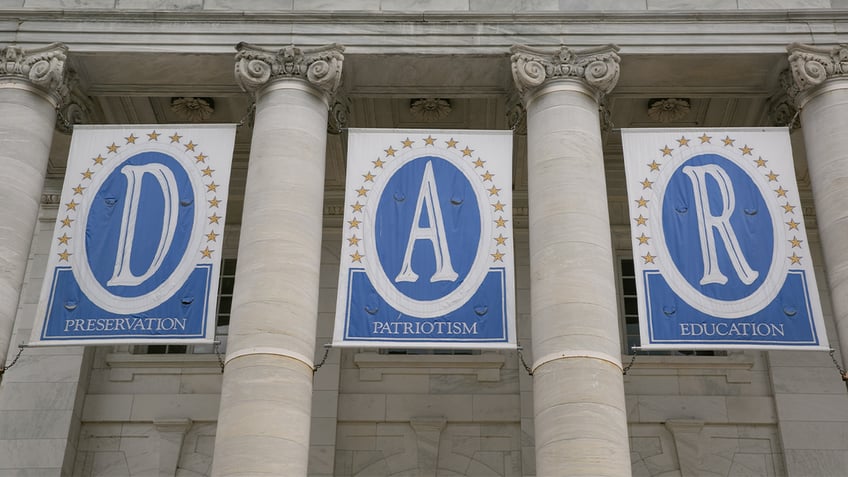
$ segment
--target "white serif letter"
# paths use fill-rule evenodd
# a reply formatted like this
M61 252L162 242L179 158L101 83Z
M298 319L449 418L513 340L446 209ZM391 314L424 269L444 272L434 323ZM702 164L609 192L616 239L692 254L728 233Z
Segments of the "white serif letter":
M704 269L704 274L700 281L700 285L713 284L725 284L728 279L720 270L717 258L716 243L713 229L717 229L733 267L739 278L744 284L749 285L757 279L759 273L752 269L744 257L736 235L730 223L730 219L735 206L735 197L730 178L724 169L714 164L700 166L686 166L682 170L692 181ZM710 207L706 179L708 175L714 179L721 195L722 208L720 215L713 215Z
M427 162L423 173L422 182L416 205L414 216L402 265L400 272L395 279L396 282L416 282L419 276L413 271L411 262L414 247L416 240L428 240L432 243L432 247L435 257L436 270L430 280L431 282L442 281L455 281L458 275L452 267L439 198L431 162ZM420 227L421 212L426 207L428 222L428 227Z
M176 180L172 171L162 164L151 163L144 165L127 165L121 171L127 179L127 187L119 238L118 248L113 275L107 283L108 286L134 286L142 283L156 272L161 266L169 249L175 234L179 209L179 200ZM134 275L131 269L131 259L136 230L143 178L144 174L150 174L155 178L161 189L164 199L164 208L162 216L162 228L155 254L146 272L140 275Z

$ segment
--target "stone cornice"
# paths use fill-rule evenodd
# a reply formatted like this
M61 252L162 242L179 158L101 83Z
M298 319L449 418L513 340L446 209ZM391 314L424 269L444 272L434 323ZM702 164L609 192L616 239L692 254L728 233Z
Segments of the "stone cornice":
M25 49L12 45L0 48L0 79L21 81L35 86L53 100L56 106L62 105L69 95L67 56L68 48L62 43L53 43L44 47Z
M243 90L254 95L268 84L284 79L300 79L307 82L323 94L331 106L340 83L344 49L341 45L333 44L315 48L303 49L291 46L276 50L269 50L241 42L237 46L235 73L236 80Z
M527 95L546 82L562 79L579 80L596 92L598 97L608 93L615 87L620 74L618 47L611 45L606 45L578 51L563 46L553 51L536 49L521 45L516 45L511 48L511 58L513 78L520 96L526 100Z
M788 59L795 85L800 93L805 93L831 78L843 76L848 78L848 44L824 47L794 43L787 48L789 55Z

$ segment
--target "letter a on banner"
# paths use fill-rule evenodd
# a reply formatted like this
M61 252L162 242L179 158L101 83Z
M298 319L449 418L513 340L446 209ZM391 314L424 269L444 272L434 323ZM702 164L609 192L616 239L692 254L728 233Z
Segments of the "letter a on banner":
M699 130L630 129L622 131L633 243L642 349L732 349L736 348L827 349L827 339L793 166L788 131L784 128Z
M334 346L360 346L450 348L515 348L513 237L511 221L511 186L512 136L510 131L441 131L353 129L349 131L348 171Z
M209 343L214 337L217 291L235 125L180 125L131 126L75 126L64 184L31 344L42 345L130 343Z

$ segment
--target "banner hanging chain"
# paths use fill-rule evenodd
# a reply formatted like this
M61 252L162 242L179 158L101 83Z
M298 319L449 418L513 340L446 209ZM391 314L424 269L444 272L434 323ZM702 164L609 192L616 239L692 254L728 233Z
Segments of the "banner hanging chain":
M324 345L325 351L321 361L313 367L313 375L324 365L328 357L329 352L332 347L332 343L327 343L325 344Z
M829 355L834 365L839 372L841 376L841 378L844 382L848 382L848 371L840 365L835 357L835 349L831 348L829 351Z
M244 116L243 116L237 124L237 127L241 127L244 126L254 112L255 111L256 103L255 101L251 101Z
M523 349L519 344L516 349L517 349L518 355L522 365L528 374L528 375L532 377L534 375L533 370L529 367L525 361L522 351Z
M218 360L219 365L221 369L221 373L223 374L224 372L225 364L223 356L220 352L219 346L219 342L216 342L213 347L213 349L215 353Z
M15 365L18 361L25 347L24 345L19 345L19 350L14 359L13 359L9 365L3 366L0 370L0 377L2 377L6 371Z
M629 363L622 370L622 375L627 375L630 369L631 369L635 362L638 352L637 348L632 348L633 354Z

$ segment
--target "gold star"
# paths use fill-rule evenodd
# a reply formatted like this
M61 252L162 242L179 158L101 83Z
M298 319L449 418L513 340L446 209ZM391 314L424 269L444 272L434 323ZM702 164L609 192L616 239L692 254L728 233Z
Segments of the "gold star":
M218 185L214 183L214 180L213 182L207 185L207 192L216 192L217 190Z
M382 168L384 164L384 162L379 158L376 160L371 162L373 163L375 167L380 168Z
M650 237L645 235L644 231L639 237L636 237L637 240L639 240L639 244L648 244Z
M758 157L758 159L754 161L756 163L757 167L765 167L765 166L768 161L763 159L762 157Z
M147 140L150 141L158 141L158 137L160 136L160 133L158 133L154 130L153 132L149 133L147 133L149 139Z
M57 238L60 244L68 245L70 238L71 237L68 237L66 233L63 233L63 236Z
M349 246L357 246L360 241L360 239L355 235L351 236L353 237L348 238L349 244Z
M640 214L640 215L638 218L634 219L636 222L637 226L642 225L646 225L648 219L644 217Z
M736 141L733 139L729 138L729 136L726 136L726 138L722 139L722 143L723 142L725 146L733 146L733 143Z
M127 142L127 144L135 144L136 139L138 139L138 137L135 137L133 133L131 133L128 137L124 137Z
M680 147L687 146L688 148L688 143L691 141L683 136L682 135L680 139L677 139L678 142Z
M774 172L770 170L769 174L766 175L770 182L773 181L777 181L777 179L779 176L779 174L775 174Z
M405 140L401 141L402 144L404 148L411 148L414 142L407 137Z
M359 254L359 253L360 252L356 251L352 254L350 254L350 256L352 260L352 262L357 262L361 263L361 259L365 256Z
M495 204L491 204L494 208L495 211L504 211L505 204L504 204L499 201Z
M800 240L795 236L793 236L793 239L789 240L793 248L800 248L803 241L804 240Z
M374 175L370 173L370 170L368 173L363 175L365 181L369 182L373 182L373 181L375 177Z
M214 212L213 215L208 217L208 218L210 222L208 223L212 224L213 223L218 224L221 217L217 216L216 212L215 214Z
M477 160L471 163L474 164L476 168L482 168L486 161L484 161L480 158L477 158Z
M76 203L72 198L72 201L66 204L67 210L76 210L76 206L80 204Z
M793 252L793 255L789 257L791 264L800 264L802 256L797 256L797 254Z
M646 208L649 201L648 199L643 199L645 198L641 197L640 198L634 201L637 205L637 207L644 207Z
M739 148L742 153L742 155L751 155L751 151L754 149L746 145L745 145L741 148Z
M493 262L498 261L503 262L503 260L502 260L505 254L500 252L496 250L496 252L492 254L490 254L493 258Z
M425 144L425 145L429 145L433 146L436 139L434 138L430 135L429 134L427 138L424 138Z
M87 170L81 173L81 174L83 177L83 179L91 179L93 174L91 170L90 172L90 169L85 169Z
M186 152L190 151L194 152L197 145L191 141L183 146L186 148Z
M652 255L651 255L649 251L645 256L642 256L643 259L645 264L652 263L652 264L655 263L654 260L657 257Z
M199 163L204 163L206 158L209 157L201 153L199 155L195 156L196 162Z
M168 137L171 139L171 143L175 143L176 141L178 144L182 136L178 135L176 131L172 136Z
M507 220L506 221L503 217L499 217L496 221L495 219L495 223L498 228L505 228L505 227Z
M781 206L785 211L785 213L794 213L794 210L795 206L790 205L788 202L787 203Z
M356 190L358 197L366 196L368 191L368 190L363 187L360 187L360 188Z
M65 218L61 220L62 225L63 229L65 227L70 227L72 222L73 222L73 219L70 219L67 215Z
M470 157L473 152L467 145L466 148L461 151L463 153L463 157L469 156Z
M73 190L75 195L80 194L80 196L85 188L83 188L80 184L72 189Z
M66 250L62 252L57 254L60 258L60 261L68 261L70 256L73 255Z
M208 200L210 209L211 208L213 207L217 208L219 206L220 200L219 200L215 197L212 198L214 199Z
M641 182L642 187L643 185L643 190L646 189L651 189L652 187L653 182L650 181L646 178L645 180Z
M495 238L497 244L500 245L506 245L506 240L508 239L501 234L499 234L499 236Z
M109 153L116 153L120 146L116 145L114 142L109 146L107 146Z
M391 156L394 157L396 150L394 150L391 146L387 149L383 151L385 152L387 157Z
M363 207L363 204L361 204L358 202L354 203L356 204L351 205L352 208L354 213L357 212L361 212Z
M206 168L201 170L201 171L203 174L203 176L207 176L211 177L211 175L215 171L208 166Z
M670 156L672 151L673 150L667 147L669 146L665 145L665 147L659 150L662 152L663 152L663 156Z
M490 196L498 195L498 194L501 189L499 189L494 186L490 187L492 188L486 189L490 194Z
M205 249L200 251L200 254L201 252L203 258L211 258L212 254L214 251L215 250L210 250L208 246Z
M774 191L776 192L778 197L786 197L786 193L789 192L781 187L783 186L778 186L780 187L776 190Z
M799 222L795 222L794 219L790 219L790 221L785 223L789 226L789 230L799 230L799 228L798 228L800 224Z
M701 144L708 143L710 143L712 138L711 136L706 135L706 133L703 134L703 135L698 138L701 140Z
M105 159L101 155L98 154L98 156L92 159L96 165L102 165Z
M658 164L655 160L651 163L647 164L650 168L651 171L658 171L661 165L659 162Z
M448 148L456 148L456 144L458 144L458 141L455 141L453 138L449 139L451 140L445 141L447 145Z
M217 237L220 234L217 234L213 231L209 232L211 233L206 234L207 240L207 242L211 241L215 242Z
M494 175L488 171L485 171L487 172L481 175L483 181L491 181Z
M351 225L350 226L349 228L357 228L358 230L358 227L361 222L355 218L347 222Z

